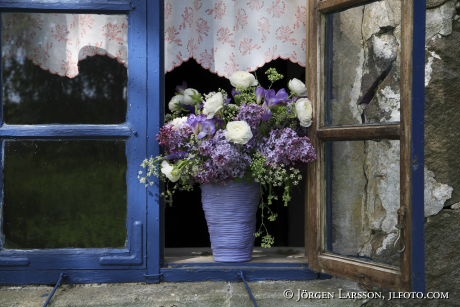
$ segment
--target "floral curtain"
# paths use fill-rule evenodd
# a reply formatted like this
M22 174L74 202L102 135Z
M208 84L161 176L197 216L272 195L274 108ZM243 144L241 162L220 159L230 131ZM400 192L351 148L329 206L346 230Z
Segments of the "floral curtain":
M306 0L249 0L245 1L203 0L183 1L165 0L165 70L170 71L184 62L192 58L208 70L222 76L228 76L235 70L253 70L276 58L288 59L305 67L306 37ZM22 52L36 64L43 68L61 76L74 77L78 74L78 61L88 56L99 54L111 56L124 64L127 60L127 17L120 15L27 13L3 13L2 18L2 57L13 57Z
M288 59L305 67L306 57L306 0L254 0L208 1L204 0L184 1L167 0L165 4L165 44L166 70L170 71L192 57L205 68L222 76L228 76L236 70L245 70L252 71L272 60L278 58Z

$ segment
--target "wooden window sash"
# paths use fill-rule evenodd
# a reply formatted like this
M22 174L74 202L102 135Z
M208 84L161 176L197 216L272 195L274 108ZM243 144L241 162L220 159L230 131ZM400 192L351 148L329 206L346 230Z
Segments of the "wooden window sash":
M338 12L338 11L350 8L357 6L365 5L365 4L377 1L379 0L320 0L318 4L318 8L320 12L324 14L332 12ZM312 1L315 2L316 0Z
M307 27L308 31L307 38L308 43L307 54L307 87L314 105L313 110L316 120L310 129L310 135L313 145L318 149L318 161L308 166L308 172L307 189L308 193L306 246L309 265L312 269L339 276L356 280L365 285L376 285L389 289L409 291L412 287L411 280L412 230L412 173L411 169L412 161L412 120L412 54L414 29L413 24L414 13L413 0L402 0L401 7L401 22L402 28L401 39L400 96L401 122L396 123L352 126L337 126L323 127L324 117L324 86L325 82L324 63L325 25L326 21L325 14L343 10L356 6L370 3L376 1L348 0L310 0L307 6L308 22ZM393 139L400 140L400 203L399 218L404 227L401 236L403 240L404 250L401 255L400 267L362 261L326 252L325 243L326 182L324 177L325 159L325 141L355 140L370 140L374 139Z

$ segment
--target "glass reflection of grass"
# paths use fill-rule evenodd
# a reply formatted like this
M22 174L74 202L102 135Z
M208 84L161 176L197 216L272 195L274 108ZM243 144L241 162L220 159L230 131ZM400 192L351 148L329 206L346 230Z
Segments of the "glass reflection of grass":
M5 173L5 196L4 223L6 239L5 248L52 248L75 247L124 247L126 236L126 185L125 181L126 161L123 142L113 142L75 141L73 142L8 142L6 146Z

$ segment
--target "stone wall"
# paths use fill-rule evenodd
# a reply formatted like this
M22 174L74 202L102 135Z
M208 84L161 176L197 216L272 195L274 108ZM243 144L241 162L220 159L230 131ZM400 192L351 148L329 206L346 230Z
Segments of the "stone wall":
M425 194L426 202L438 203L435 207L442 204L446 200L440 210L431 211L425 207L425 215L428 216L425 229L426 246L427 280L428 289L432 291L449 291L451 299L445 306L456 306L460 300L460 276L459 272L460 262L459 250L460 244L458 234L460 226L460 163L456 153L460 150L460 144L457 140L460 136L460 118L457 114L460 109L459 99L460 95L460 15L460 1L454 0L432 0L427 2L426 67L425 140L426 167L432 171L428 184L435 189L426 189ZM442 195L448 195L451 190L451 198L447 199ZM434 181L434 176L438 182Z
M448 184L453 187L452 197L447 204L451 205L460 202L460 177L458 171L460 167L460 161L455 153L459 150L458 139L460 135L460 117L455 114L459 110L460 84L460 23L455 8L456 1L451 0L444 3L440 6L427 11L427 37L426 94L426 164L428 168L432 169L437 179Z
M334 15L332 60L329 65L332 77L330 87L332 94L327 101L330 111L326 117L331 124L353 124L382 123L399 121L400 104L399 75L401 21L399 0L386 0L372 3L363 7L354 8ZM382 140L361 142L336 142L330 145L332 189L331 193L333 228L331 247L337 253L370 258L380 262L398 264L398 248L397 210L399 206L399 141ZM427 240L434 238L437 230L431 223L438 225L445 219L458 231L458 214L447 214L449 210L460 208L460 162L455 153L459 151L460 117L456 113L460 106L457 100L460 95L460 23L456 10L460 5L456 0L427 1L426 54L426 105L425 217L432 217L427 220ZM450 253L459 246L446 246L437 253ZM433 263L427 263L429 279L439 275L433 274ZM429 262L445 258L428 255ZM432 285L439 285L443 283L430 281ZM444 236L455 236L455 231ZM428 248L434 242L427 242Z

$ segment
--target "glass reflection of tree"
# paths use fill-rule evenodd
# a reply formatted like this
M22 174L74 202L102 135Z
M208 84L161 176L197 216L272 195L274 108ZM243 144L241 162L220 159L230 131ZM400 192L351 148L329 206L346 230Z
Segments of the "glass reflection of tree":
M126 109L126 95L127 75L126 68L115 60L105 56L96 56L86 58L79 63L79 75L74 78L67 78L56 75L42 69L26 58L3 59L3 96L5 115L4 113L5 122L9 124L66 123L79 124L90 123L97 124L120 123L125 121Z

